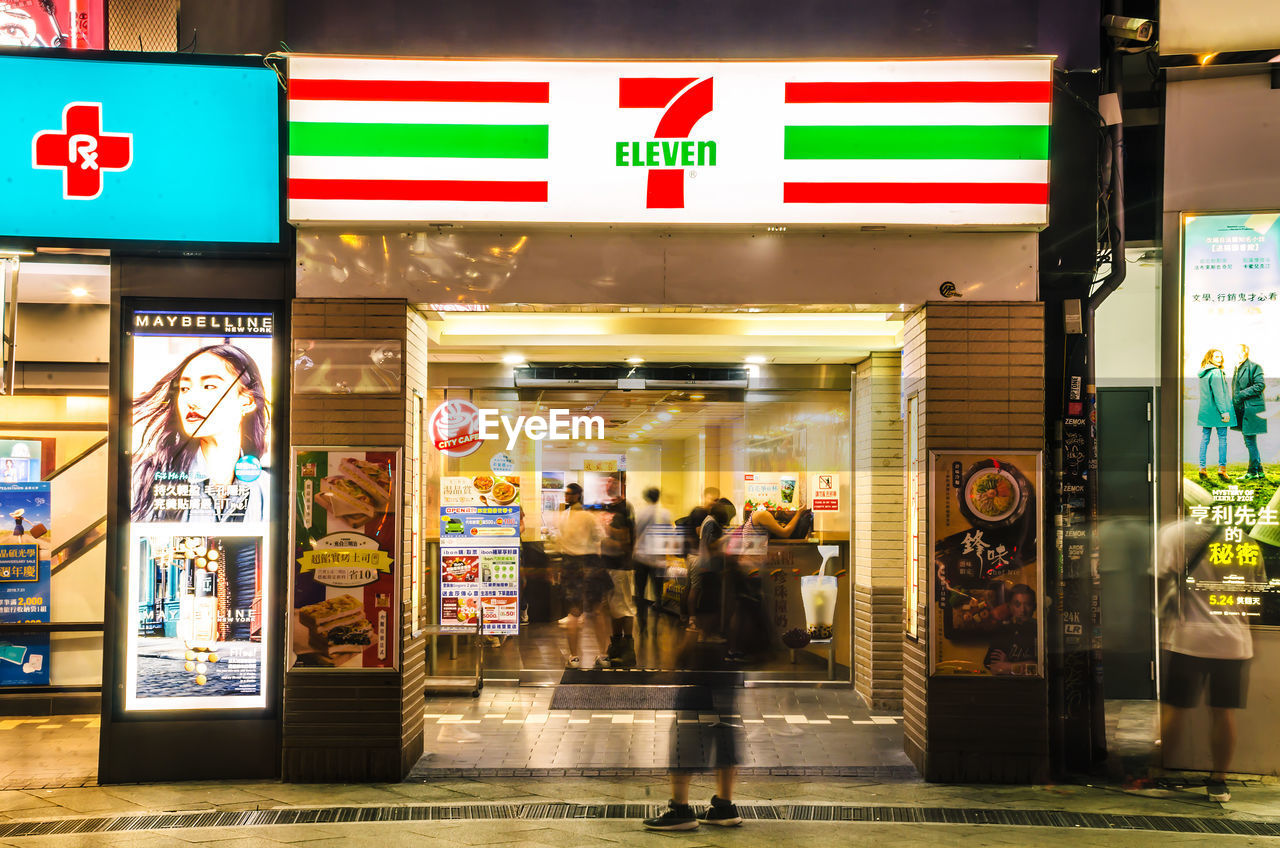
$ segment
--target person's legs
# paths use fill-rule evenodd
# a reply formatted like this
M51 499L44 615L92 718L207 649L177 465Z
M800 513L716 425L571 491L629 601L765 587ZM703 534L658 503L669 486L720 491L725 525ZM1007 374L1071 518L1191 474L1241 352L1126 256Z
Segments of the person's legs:
M672 791L672 800L678 805L687 805L689 802L689 793L692 777L692 773L672 772L670 776Z
M717 788L716 795L720 798L727 801L731 801L733 796L733 789L736 771L734 767L725 767L717 770L716 775Z
M1218 464L1221 469L1225 468L1227 461L1227 436L1228 428L1220 426L1217 430L1218 458ZM1201 463L1201 467L1204 467L1204 457L1202 456Z
M1202 436L1199 453L1199 469L1203 472L1206 467L1207 453L1212 431L1211 427L1202 427Z
M1235 717L1235 710L1228 708L1219 708L1215 707L1210 710L1212 719L1210 741L1212 764L1211 780L1223 780L1230 767L1237 740Z
M1262 472L1262 462L1257 443L1257 435L1244 435L1243 437L1248 454L1249 460L1248 474L1257 474Z

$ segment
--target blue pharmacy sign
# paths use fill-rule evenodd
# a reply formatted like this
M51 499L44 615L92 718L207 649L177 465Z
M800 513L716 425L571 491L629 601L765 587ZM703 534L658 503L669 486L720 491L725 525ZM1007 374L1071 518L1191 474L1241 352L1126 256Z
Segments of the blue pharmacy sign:
M30 483L0 483L0 622L12 624L46 623L50 620L51 536L50 484L46 482ZM50 668L49 656L50 638L48 633L16 633L0 631L0 686L31 685L48 685Z
M263 67L0 55L0 76L21 98L0 122L0 183L6 203L0 204L0 238L52 242L124 242L154 244L274 246L281 240L279 117L280 94L275 72Z

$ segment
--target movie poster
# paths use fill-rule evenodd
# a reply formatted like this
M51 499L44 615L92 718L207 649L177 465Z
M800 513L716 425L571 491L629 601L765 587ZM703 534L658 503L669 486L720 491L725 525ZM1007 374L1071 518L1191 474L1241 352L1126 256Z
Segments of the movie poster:
M0 47L45 47L106 50L104 0L0 0Z
M46 482L23 483L3 482L0 486L0 623L45 623L50 621L51 539L51 507L50 484ZM0 686L33 685L48 685L50 680L50 637L48 633L2 633L0 637Z
M294 455L294 559L291 585L290 668L321 669L395 669L398 664L398 555L399 451L371 448L298 448Z
M127 590L128 617L125 710L164 710L266 707L265 659L269 654L271 507L273 500L273 313L204 311L176 308L136 310L128 314L132 395L129 438L131 463Z
M1043 598L1039 551L1041 468L1039 452L1006 451L997 453L931 453L932 503L930 531L934 570L931 582L931 674L957 675L1043 677Z
M1182 590L1201 592L1215 615L1246 618L1249 624L1280 625L1280 581L1267 577L1280 567L1280 424L1275 417L1280 410L1280 275L1280 213L1186 215L1183 220L1183 392L1182 425L1183 494L1185 514L1195 524L1212 526L1197 577L1183 581Z

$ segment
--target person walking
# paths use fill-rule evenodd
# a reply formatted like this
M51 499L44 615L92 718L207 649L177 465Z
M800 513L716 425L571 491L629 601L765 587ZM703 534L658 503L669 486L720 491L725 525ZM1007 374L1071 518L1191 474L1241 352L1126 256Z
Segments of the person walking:
M581 668L581 620L584 615L596 625L600 605L611 586L608 576L598 563L602 531L596 519L584 510L582 502L582 486L571 482L564 490L565 507L559 514L554 540L560 549L562 560L560 581L564 604L568 612L567 637L569 651L568 668ZM602 647L607 639L607 633L597 626L598 647Z
M1227 429L1236 425L1235 408L1223 371L1224 355L1220 349L1209 349L1202 360L1199 376L1199 404L1197 423L1203 429L1199 455L1199 477L1203 480L1208 478L1207 468L1207 455L1211 437L1216 431L1218 444L1218 477L1224 481L1229 481L1226 471L1227 455Z
M1232 428L1241 432L1249 458L1248 468L1241 480L1266 479L1257 442L1257 436L1267 432L1267 422L1265 418L1265 384L1262 367L1249 358L1250 351L1248 345L1240 344L1238 350L1237 364L1232 377L1232 398L1236 421Z
M637 621L641 635L648 631L648 615L650 603L646 593L652 585L654 599L660 601L665 557L655 555L651 549L655 540L646 535L651 527L664 527L673 525L671 511L659 504L661 493L657 487L650 487L643 492L643 504L635 511L635 548L634 559L636 591Z

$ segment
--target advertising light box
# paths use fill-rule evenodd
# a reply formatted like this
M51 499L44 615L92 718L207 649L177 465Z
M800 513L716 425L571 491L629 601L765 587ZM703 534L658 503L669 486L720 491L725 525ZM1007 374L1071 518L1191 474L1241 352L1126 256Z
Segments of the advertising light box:
M272 446L274 313L195 310L174 308L127 311L130 341L126 370L132 384L130 429L130 516L126 562L125 711L265 708L267 661L272 654L271 540L274 476Z
M106 48L104 0L0 0L0 46L9 47L88 49L100 50Z
M1047 223L1052 59L1030 58L895 61L725 62L508 61L371 59L302 56L289 59L289 219L298 223L525 222L650 225L881 225L1040 228Z
M279 197L279 90L276 75L268 68L11 55L0 56L0 78L22 95L21 108L12 109L0 124L0 178L6 202L0 208L0 238L41 243L180 243L185 247L222 245L277 246L281 236Z

